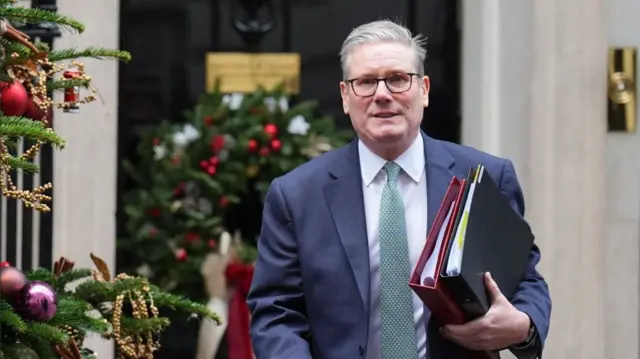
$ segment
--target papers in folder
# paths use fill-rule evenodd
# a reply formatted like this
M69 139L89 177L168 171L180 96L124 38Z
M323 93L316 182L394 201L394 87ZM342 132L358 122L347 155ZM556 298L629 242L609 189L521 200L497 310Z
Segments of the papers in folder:
M450 239L453 241L445 268L447 276L454 276L459 274L461 268L466 227L472 202L475 185L480 182L485 168L481 166L476 172L473 181L469 187L469 193L462 209L462 214L460 218L460 223L457 227L454 236ZM437 266L441 251L448 249L443 245L448 227L447 225L443 225L439 230L436 243L432 253L429 257L423 271L421 280L424 285L434 285L437 275ZM450 204L444 223L446 224L450 222L455 208L455 202Z

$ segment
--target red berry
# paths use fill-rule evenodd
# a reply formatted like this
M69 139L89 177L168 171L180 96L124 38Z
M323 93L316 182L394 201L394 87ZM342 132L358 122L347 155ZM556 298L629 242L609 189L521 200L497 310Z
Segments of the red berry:
M254 139L250 139L247 146L249 151L251 152L255 152L258 148L258 142Z
M183 262L187 260L188 256L187 252L184 248L180 248L176 251L175 256L175 258L179 261Z
M282 143L280 140L276 139L272 139L270 143L271 147L274 151L279 151L282 147Z
M277 135L278 131L278 129L276 125L272 124L266 124L264 127L264 131L269 137L273 137Z

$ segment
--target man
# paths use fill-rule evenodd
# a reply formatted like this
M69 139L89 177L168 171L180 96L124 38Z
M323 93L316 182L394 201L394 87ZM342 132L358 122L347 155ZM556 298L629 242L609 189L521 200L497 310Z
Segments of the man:
M359 138L343 148L327 153L274 180L266 197L262 231L258 246L259 256L248 301L252 314L251 332L256 359L342 359L362 357L368 359L471 359L470 350L496 350L509 348L521 358L533 358L540 355L549 327L551 303L547 285L535 269L541 254L536 246L532 247L526 272L516 295L508 301L487 273L486 280L493 305L483 317L462 325L441 326L431 319L428 310L406 284L418 258L426 237L452 176L466 176L470 167L482 163L515 209L524 215L524 201L512 163L466 147L429 138L420 129L424 107L428 106L429 80L424 74L425 49L421 37L413 38L407 29L388 21L377 21L355 28L344 42L341 52L344 81L340 83L344 112L349 115Z

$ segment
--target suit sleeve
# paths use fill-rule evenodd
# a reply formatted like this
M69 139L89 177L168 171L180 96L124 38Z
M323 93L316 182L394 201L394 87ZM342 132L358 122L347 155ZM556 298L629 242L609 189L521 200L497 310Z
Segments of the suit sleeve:
M276 178L272 183L267 193L264 206L261 234L258 243L258 254L251 288L247 300L251 313L251 337L256 359L311 359L308 340L310 329L307 319L297 248L297 243L292 220L280 184Z
M535 326L537 331L537 337L533 345L526 348L518 349L512 349L513 353L520 359L541 357L544 344L549 329L551 309L552 306L548 286L541 274L537 271L536 267L540 260L541 254L538 246L534 243L529 256L529 261L522 281L511 302L516 308L528 315ZM503 193L509 200L511 205L520 215L524 217L525 211L525 206L523 194L516 175L515 169L511 161L506 160L503 168L502 177L500 183L500 188Z

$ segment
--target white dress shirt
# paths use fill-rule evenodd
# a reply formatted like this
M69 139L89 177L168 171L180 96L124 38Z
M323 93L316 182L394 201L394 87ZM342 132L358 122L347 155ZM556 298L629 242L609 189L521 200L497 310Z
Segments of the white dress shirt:
M386 180L386 173L383 168L387 161L370 151L363 143L359 141L359 155L363 184L364 203L367 229L370 261L370 295L371 299L368 342L366 359L380 359L380 257L379 234L379 216L381 196ZM398 185L404 202L406 217L409 254L412 271L422 251L427 235L427 196L423 137L419 134L409 149L394 161L402 168L398 178ZM413 312L418 349L420 359L426 359L426 334L424 316L424 305L419 298L407 285L406 289L412 292Z

